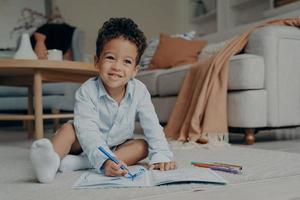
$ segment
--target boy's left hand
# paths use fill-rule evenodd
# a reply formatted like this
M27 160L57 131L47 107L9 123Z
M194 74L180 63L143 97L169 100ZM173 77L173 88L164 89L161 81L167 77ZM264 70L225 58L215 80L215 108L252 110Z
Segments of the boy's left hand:
M150 164L150 169L157 169L163 171L171 170L176 169L176 163L175 161L171 161L169 162L155 163L151 165Z

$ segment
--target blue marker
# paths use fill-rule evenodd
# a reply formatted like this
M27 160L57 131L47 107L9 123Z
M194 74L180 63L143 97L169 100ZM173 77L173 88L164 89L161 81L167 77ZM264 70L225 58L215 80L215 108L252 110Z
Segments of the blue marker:
M112 161L117 164L121 163L120 162L120 161L108 153L104 148L100 146L99 148L98 146L98 148L104 155L108 157L108 159ZM123 170L127 170L128 172L128 176L129 174L132 179L133 180L136 175L132 175L128 169L123 165L122 164L120 168Z

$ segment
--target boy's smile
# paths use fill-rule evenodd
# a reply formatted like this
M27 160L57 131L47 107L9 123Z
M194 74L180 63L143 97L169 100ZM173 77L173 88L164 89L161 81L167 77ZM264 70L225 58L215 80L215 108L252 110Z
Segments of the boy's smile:
M99 70L99 74L103 83L105 88L110 96L119 98L120 96L125 94L125 87L128 81L135 76L138 70L139 65L136 65L137 52L137 48L135 44L128 40L123 38L124 37L120 37L111 40L107 42L102 51L99 59L95 58L95 64Z

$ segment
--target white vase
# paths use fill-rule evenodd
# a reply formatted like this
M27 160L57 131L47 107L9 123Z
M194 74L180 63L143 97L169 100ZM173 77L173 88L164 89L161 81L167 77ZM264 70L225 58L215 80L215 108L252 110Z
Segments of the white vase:
M21 39L19 47L17 51L14 56L14 59L31 59L36 60L37 58L37 56L33 50L31 44L30 40L29 35L28 33L23 33Z

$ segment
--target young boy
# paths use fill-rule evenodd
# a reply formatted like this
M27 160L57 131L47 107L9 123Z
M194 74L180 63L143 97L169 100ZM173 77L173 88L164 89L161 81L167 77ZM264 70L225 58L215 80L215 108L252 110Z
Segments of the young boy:
M74 112L74 122L64 124L54 137L51 142L45 138L34 142L31 148L31 159L35 173L39 182L48 183L54 179L61 161L68 153L73 154L79 154L83 151L87 155L89 162L99 173L103 170L106 176L118 176L125 175L127 171L120 168L121 164L128 165L132 165L143 159L148 155L150 160L150 168L154 169L167 170L176 169L176 164L173 160L173 155L169 148L151 101L151 97L144 84L134 78L138 71L139 67L138 63L146 47L146 39L143 33L131 19L123 18L112 18L104 23L102 27L98 32L98 36L96 44L96 54L94 62L99 71L99 76L88 80L78 89L75 96L76 100ZM138 117L147 140L137 139L132 139L136 114ZM100 146L104 148L112 155L122 162L118 165L110 160L98 150Z

